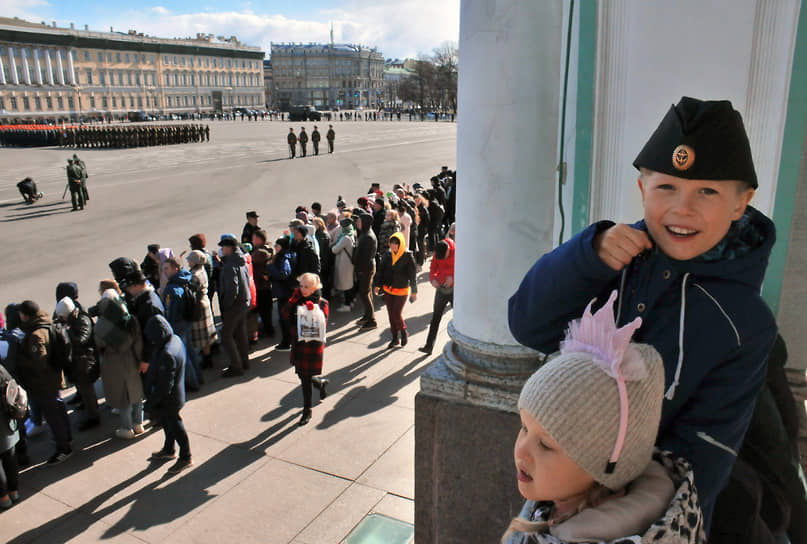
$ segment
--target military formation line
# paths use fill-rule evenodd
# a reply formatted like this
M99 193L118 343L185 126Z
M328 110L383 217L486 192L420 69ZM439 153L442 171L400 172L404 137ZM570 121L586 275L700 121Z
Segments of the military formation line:
M125 148L208 142L210 138L210 129L208 125L194 124L172 125L93 126L89 125L57 127L46 125L10 125L0 127L0 145L7 147L38 147L53 146L77 148Z

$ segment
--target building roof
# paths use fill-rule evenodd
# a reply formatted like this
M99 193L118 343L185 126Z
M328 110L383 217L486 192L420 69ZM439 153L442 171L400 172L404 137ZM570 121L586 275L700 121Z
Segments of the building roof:
M369 53L373 56L383 59L383 55L378 49L356 44L338 43L331 44L327 43L316 43L310 42L305 44L301 43L289 42L277 43L271 42L271 51L278 54L287 53L317 54L321 53L323 54L330 50L339 53L346 53L350 54L361 53Z
M27 43L34 45L46 45L121 50L135 50L143 52L193 54L263 59L265 55L261 48L242 44L233 36L226 38L209 34L197 34L196 38L161 38L149 36L130 29L127 33L111 31L107 32L90 31L86 26L84 30L55 27L55 21L51 27L43 22L38 24L16 18L0 17L0 41Z

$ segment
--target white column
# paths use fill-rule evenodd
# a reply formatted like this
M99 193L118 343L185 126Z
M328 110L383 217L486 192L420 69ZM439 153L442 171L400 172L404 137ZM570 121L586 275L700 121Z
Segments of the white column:
M5 71L2 67L2 59L0 59L0 85L4 85L7 83L5 75Z
M36 81L38 85L43 85L44 82L42 77L41 70L41 65L39 57L38 52L41 52L41 49L35 49L33 55L35 67L35 71Z
M14 48L9 46L8 51L10 63L11 77L14 85L19 85L19 80L16 67L16 62L14 54Z
M45 49L44 52L46 62L46 66L48 78L48 84L52 86L54 85L54 81L52 65L51 56L51 49Z
M25 48L21 48L21 54L23 65L23 74L26 85L31 85L31 81L27 56Z
M540 354L517 344L508 330L507 301L538 256L552 248L557 158L557 143L563 16L563 0L536 2L532 0L462 0L459 43L465 61L459 75L457 153L458 188L457 197L457 248L455 270L455 310L448 330L453 341L445 348L442 361L461 382L452 384L432 382L428 376L421 380L422 391L435 387L434 394L473 398L474 402L505 410L514 410L519 387L536 367ZM468 381L479 385L478 391L469 392Z
M65 85L63 65L62 56L62 50L56 50L57 63L58 73L58 80L60 85Z
M67 60L68 64L69 76L70 85L75 86L77 82L76 81L76 76L73 63L72 51L68 49L67 54Z

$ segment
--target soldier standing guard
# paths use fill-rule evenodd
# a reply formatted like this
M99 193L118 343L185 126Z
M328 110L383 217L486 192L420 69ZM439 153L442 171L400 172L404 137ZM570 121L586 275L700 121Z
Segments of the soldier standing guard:
M328 150L329 148L328 154L333 153L334 149L335 132L333 129L333 125L329 125L329 129L326 134L326 138L328 143Z
M306 132L304 127L301 127L301 131L299 135L299 141L301 149L301 156L306 158L306 147L308 140L308 136Z
M68 186L71 194L72 210L70 211L84 210L84 205L83 196L81 188L81 171L72 158L68 160L68 165L66 168L68 182Z
M89 199L86 182L88 175L85 163L78 158L76 154L73 154L73 161L75 166L77 166L81 173L81 182L82 196L85 204Z
M318 152L319 144L321 137L316 125L315 125L311 135L311 139L313 146L315 156L318 156Z
M205 125L204 131L206 140L206 142L209 142L210 134L210 132L209 125Z
M287 140L289 147L289 154L290 154L289 158L292 159L296 157L296 151L297 137L294 133L292 128L290 126L288 137L287 135Z

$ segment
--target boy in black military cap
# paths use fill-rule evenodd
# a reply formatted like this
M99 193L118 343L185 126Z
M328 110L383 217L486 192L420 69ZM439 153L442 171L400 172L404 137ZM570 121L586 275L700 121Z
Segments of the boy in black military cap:
M758 184L742 119L729 101L703 101L686 97L670 109L633 164L640 171L638 181L644 208L644 220L631 225L600 220L542 258L529 271L509 303L509 327L517 341L547 354L556 351L568 322L580 316L592 297L604 302L614 288L619 292L617 320L621 326L639 316L644 322L634 340L653 345L664 358L667 391L656 445L691 462L708 532L715 500L726 482L750 420L756 398L765 377L766 359L776 336L775 319L759 294L768 258L775 239L774 223L748 204Z
M252 243L252 235L261 228L258 225L258 220L259 216L256 211L247 211L246 214L246 219L247 221L243 228L242 232L241 241L243 243Z

